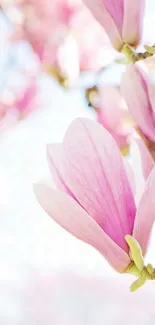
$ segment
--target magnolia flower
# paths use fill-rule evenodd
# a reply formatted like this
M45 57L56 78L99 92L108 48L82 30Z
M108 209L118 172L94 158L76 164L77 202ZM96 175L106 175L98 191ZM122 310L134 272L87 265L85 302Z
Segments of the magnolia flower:
M155 215L155 202L154 198L155 182L155 168L151 173L144 192L137 209L136 208L132 191L130 186L121 154L112 136L99 124L85 119L76 119L69 128L65 136L63 144L55 144L48 146L48 155L50 167L54 178L57 185L60 190L55 190L45 185L41 184L35 186L35 192L38 199L42 206L56 222L73 235L94 247L103 255L115 270L122 273L128 271L132 273L132 267L134 267L134 272L140 276L141 272L145 271L148 276L148 271L144 268L143 259L140 252L142 250L143 257L147 250L148 242L154 221ZM142 277L143 283L145 282L145 277ZM135 284L132 289L135 290Z
M79 63L81 71L95 70L97 71L113 61L115 54L110 43L108 38L103 28L92 16L89 10L83 5L82 9L74 18L72 22L72 31L77 43L79 55Z
M20 26L15 32L14 39L26 39L31 45L34 51L38 56L41 61L44 60L44 53L47 48L53 50L55 58L55 50L64 40L68 35L71 22L76 12L80 10L80 6L78 2L76 4L67 2L63 0L58 0L48 1L44 1L40 0L36 2L31 0L26 2L25 0L20 2L19 7L23 13L24 19ZM53 55L52 51L50 51L52 60Z
M2 94L1 102L0 103L0 133L11 127L15 124L20 120L24 118L30 113L40 107L39 96L39 88L36 81L36 77L32 76L33 77L29 76L28 80L24 79L27 83L28 84L24 87L19 85L15 85L15 87L8 87L7 91Z
M79 64L78 47L75 39L72 35L68 35L62 44L55 48L50 46L46 47L43 59L43 69L47 72L64 87L74 86L78 83L77 82L79 75Z
M26 1L20 1L19 7L23 16L23 20L14 27L14 31L11 37L12 41L23 39L28 42L39 59L39 62L42 67L43 71L46 71L64 87L73 86L77 83L80 71L95 70L97 71L112 61L115 55L113 51L107 36L104 30L94 18L89 11L80 0L62 0L44 1L40 0L36 2L32 0Z
M127 67L123 77L121 86L122 94L127 102L128 108L136 124L145 143L154 159L155 157L155 144L154 146L155 138L155 97L154 99L155 86L147 73L141 68L139 64L132 64Z
M137 46L141 38L143 18L145 0L136 0L131 2L130 0L117 0L117 4L115 0L83 0L83 1L91 11L94 16L104 28L112 43L115 49L119 51L121 50L124 43L128 44L132 46Z
M131 119L128 112L127 108L118 88L111 86L105 86L98 89L97 94L93 100L92 105L96 112L97 116L97 121L101 124L111 133L120 149L124 153L128 152L129 142L129 137L132 133L133 129L131 122Z

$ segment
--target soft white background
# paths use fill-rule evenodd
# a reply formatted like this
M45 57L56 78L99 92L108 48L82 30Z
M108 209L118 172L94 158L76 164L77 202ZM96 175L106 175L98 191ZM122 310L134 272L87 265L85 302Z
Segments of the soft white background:
M89 325L112 324L154 324L155 318L154 304L155 294L155 288L154 284L148 284L137 293L129 294L129 285L133 279L129 277L116 275L101 256L92 248L80 242L67 233L54 223L41 208L37 202L33 193L33 184L41 179L48 179L49 173L46 158L46 144L52 142L58 142L62 140L69 123L77 116L87 116L92 117L91 113L85 106L82 93L77 91L65 92L47 79L42 78L40 82L43 95L47 97L43 108L33 113L24 121L5 133L0 140L0 325ZM154 30L153 26L155 9L153 5L155 1L147 1L148 7L152 5L146 18L146 25L145 34L151 33L151 37L155 42ZM0 70L4 73L5 52L7 48L5 41L5 25L0 20L1 28L0 40L3 53L0 59ZM149 262L155 261L153 254L154 250L152 245ZM120 80L116 70L115 74L107 77L112 79Z

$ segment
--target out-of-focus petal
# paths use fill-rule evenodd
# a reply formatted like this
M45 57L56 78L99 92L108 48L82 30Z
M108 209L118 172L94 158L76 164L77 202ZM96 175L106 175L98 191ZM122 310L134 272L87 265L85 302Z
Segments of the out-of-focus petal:
M146 182L146 180L144 179L142 167L142 162L139 148L136 140L132 140L130 143L130 162L134 173L135 185L136 189L135 196L136 205L140 200L143 194Z
M122 21L122 6L123 0L119 0L120 5L120 9L118 4L118 6L117 6L115 1L102 0L95 0L97 1L91 0L85 0L83 1L86 5L91 11L94 16L98 21L104 28L112 43L114 47L118 50L120 50L123 44L123 42L120 33L120 28Z
M155 141L155 122L153 116L153 112L151 104L149 99L148 86L148 75L143 72L136 64L132 64L127 67L127 68L122 80L121 89L122 89L122 93L127 103L130 112L134 120L137 124L142 132L153 141Z
M133 0L135 1L128 0L124 0L124 20L123 24L122 37L124 41L128 44L135 46L137 46L141 38L142 34L143 20L144 14L145 0Z
M119 90L115 87L111 86L105 86L99 89L99 93L100 99L99 105L99 109L97 111L98 116L98 120L102 125L102 120L106 124L113 129L119 131L119 127L121 123L121 121L125 116L126 111L123 108L123 100Z
M155 115L155 84L153 79L152 81L150 76L150 80L148 86L149 97L152 108L154 112ZM154 118L155 120L155 117Z
M117 0L117 4L115 0L102 0L102 5L101 10L106 10L112 18L116 25L120 33L122 32L123 19L124 11L124 0Z
M89 0L83 0L84 2L91 11L96 18L104 28L108 35L113 45L117 50L121 50L123 43L126 43L132 46L137 46L141 38L142 32L142 27L144 14L144 10L145 0L135 0L134 2L129 0L95 0L97 1Z
M139 137L136 141L138 145L138 147L140 151L142 167L142 169L145 180L147 180L148 177L154 166L154 163L152 157L147 148L144 142Z
M128 138L131 133L131 125L129 128L129 123L128 121L130 117L127 108L118 88L111 86L105 86L99 89L99 93L97 101L97 107L96 111L97 117L97 121L101 124L111 133L120 149L123 150L128 148Z

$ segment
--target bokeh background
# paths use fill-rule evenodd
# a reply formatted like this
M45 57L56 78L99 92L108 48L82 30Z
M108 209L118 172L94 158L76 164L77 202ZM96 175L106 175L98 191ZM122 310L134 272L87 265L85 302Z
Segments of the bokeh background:
M113 63L117 55L112 49L103 31L103 37L99 25L93 27L93 18L88 15L87 10L77 15L70 25L60 17L47 28L50 35L50 42L54 41L57 33L59 41L57 45L47 47L43 58L39 57L39 52L35 52L29 37L23 36L21 29L24 19L24 14L29 16L31 28L34 21L32 12L25 13L21 3L16 4L12 1L2 0L0 11L0 325L89 325L112 324L154 324L155 320L154 300L155 296L155 288L154 284L148 284L138 292L134 294L129 293L129 285L133 279L128 276L119 276L109 266L101 255L92 248L74 238L54 223L38 204L33 193L33 184L41 180L49 182L50 176L46 159L46 143L61 142L68 126L75 117L85 116L95 120L95 113L89 105L85 95L86 89L95 85L103 85L107 84L119 86L121 76L124 66ZM154 0L146 0L147 7L144 25L143 42L149 44L155 41L155 23L154 19L155 7ZM43 15L39 19L37 27L38 39L42 37L41 32L45 26L45 22L40 26L43 21L51 18ZM147 257L151 263L155 262L153 238L152 245ZM58 70L53 72L53 61ZM30 91L26 97L25 92L28 88ZM49 5L54 8L54 0ZM38 8L41 1L36 1ZM71 1L74 9L74 0ZM60 79L60 70L62 74Z

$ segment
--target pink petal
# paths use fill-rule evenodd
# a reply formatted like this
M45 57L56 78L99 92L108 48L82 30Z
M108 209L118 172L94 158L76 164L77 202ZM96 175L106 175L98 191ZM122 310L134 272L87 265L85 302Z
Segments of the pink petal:
M124 235L133 233L132 232L135 214L135 205L134 200L127 177L121 154L114 140L108 132L99 124L86 119L76 119L69 128L65 137L64 142L63 171L66 182L80 203L104 230L119 246L128 251L128 248L124 239Z
M82 0L85 4L91 11L94 16L98 21L104 28L114 47L118 50L122 49L123 43L120 31L119 31L122 24L122 0L119 0L119 5L117 6L119 7L115 6L116 1L115 0L111 1L107 0Z
M154 112L154 115L155 113L155 85L154 81L151 80L151 77L149 81L148 88L149 96L152 108ZM155 119L155 115L154 116Z
M62 151L62 146L63 145L54 143L52 144L47 145L47 154L49 166L51 172L55 183L58 188L59 189L67 193L75 199L74 195L73 194L65 182L65 181L61 172Z
M33 78L30 82L30 84L26 87L28 88L25 88L24 92L19 99L18 98L15 104L17 108L18 108L20 112L21 111L27 110L30 106L31 104L32 106L35 98L36 98L37 92L37 87L36 80Z
M144 14L145 0L133 0L135 1L128 0L124 0L124 19L122 35L124 41L129 44L134 46L138 45L139 42L141 38L142 34L143 20Z
M117 2L116 4L116 0L102 0L102 6L104 6L107 11L112 18L116 25L121 35L122 31L124 11L124 0L117 0Z
M148 177L154 166L154 163L152 157L147 148L144 142L140 138L136 140L136 141L138 145L139 151L140 149L141 161L142 165L143 175L146 181Z
M99 108L97 111L99 121L102 125L102 121L114 130L120 130L121 121L125 116L125 111L123 108L123 100L119 90L115 87L111 86L105 86L100 89L99 97L100 96Z
M99 96L97 104L98 108L96 111L97 115L97 121L105 127L111 134L114 138L117 144L121 149L125 147L127 145L129 132L123 130L123 123L125 119L126 117L127 119L127 112L124 108L124 101L121 96L120 92L116 87L110 86L105 86L100 89Z
M118 133L112 130L109 129L111 128L105 128L108 130L115 140L120 149L122 149L122 150L126 147L128 143L128 139L127 135Z
M143 255L145 255L147 248L149 239L155 219L155 167L154 167L148 179L144 193L141 199L138 207L136 216L135 221L133 233L134 238L138 241L142 249Z
M59 224L66 230L79 239L87 243L97 249L108 261L112 266L115 269L119 272L123 272L128 266L130 262L129 256L107 236L104 232L92 218L88 215L86 211L81 208L73 199L64 193L59 191L56 191L45 185L41 184L35 184L34 190L38 200L47 213Z
M146 180L144 179L142 167L142 162L138 145L136 139L132 139L130 142L130 146L131 164L134 173L135 185L136 191L134 196L135 198L136 204L138 207L138 204L144 192L145 187L146 183Z
M122 91L122 93L127 103L130 112L134 120L137 124L142 132L153 141L155 141L155 123L153 118L153 114L152 107L150 103L148 91L148 77L144 72L140 70L136 64L132 64L127 67L125 74L124 72L124 74L121 87Z
M130 184L133 194L135 195L136 191L136 186L134 174L133 170L130 164L126 158L125 157L124 162L125 166L127 175L128 176L128 180Z

